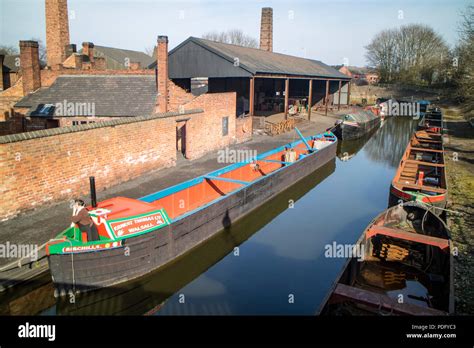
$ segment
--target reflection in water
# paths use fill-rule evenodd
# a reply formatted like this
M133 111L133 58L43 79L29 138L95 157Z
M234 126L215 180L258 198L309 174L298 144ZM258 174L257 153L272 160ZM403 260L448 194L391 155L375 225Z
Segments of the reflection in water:
M166 266L138 280L123 284L118 287L111 287L79 295L75 299L75 303L71 303L66 299L59 299L57 305L57 315L134 315L151 314L159 310L165 300L234 250L234 248L242 243L288 208L288 203L290 199L296 202L309 191L335 171L335 160L333 160L302 180L250 214L229 226L223 231ZM203 297L219 296L225 292L225 285L203 274L200 279L204 286L187 293L188 296Z
M401 158L407 146L412 135L416 128L416 123L417 121L407 117L393 117L384 121L384 123L380 129L372 137L365 148L370 159L376 162L384 162L394 168L398 167Z
M361 137L354 139L339 141L338 142L337 154L338 158L342 161L347 161L353 158L363 147L379 129L380 128L375 128L370 132Z

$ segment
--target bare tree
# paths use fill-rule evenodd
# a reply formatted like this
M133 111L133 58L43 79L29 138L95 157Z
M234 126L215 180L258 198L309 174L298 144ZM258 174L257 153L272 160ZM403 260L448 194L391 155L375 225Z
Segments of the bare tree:
M369 45L365 47L367 51L366 57L371 65L378 68L382 80L387 82L398 81L417 84L423 82L430 84L446 76L446 62L449 58L449 49L443 38L439 35L429 26L413 24L394 29L385 30L376 35Z
M230 30L221 32L213 31L203 34L202 38L213 41L231 44L247 47L255 48L259 47L256 39L250 36L245 34L239 29L232 29Z
M5 55L14 55L18 54L18 48L12 45L0 45L0 54Z
M144 52L148 55L152 57L154 56L156 47L154 46L147 46L149 47L145 47Z
M455 49L453 58L454 72L454 81L457 86L457 96L463 103L464 112L466 117L470 119L474 119L474 5L469 5L462 14L462 20L459 29L459 42Z

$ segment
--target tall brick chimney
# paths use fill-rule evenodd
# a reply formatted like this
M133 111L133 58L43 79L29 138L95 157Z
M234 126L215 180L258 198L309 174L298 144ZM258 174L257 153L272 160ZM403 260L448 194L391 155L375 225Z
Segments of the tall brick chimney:
M89 60L92 64L94 61L94 44L91 42L83 42L82 45L83 49L82 53L90 58L89 59Z
M157 43L157 91L158 95L157 100L157 112L162 113L167 112L168 96L168 36L158 36Z
M67 47L70 43L69 30L67 0L45 0L46 24L46 34L47 60L48 66L55 68L59 67L67 57Z
M22 83L24 95L26 95L36 90L41 87L40 63L39 58L38 42L34 41L20 41L20 66L22 78Z
M262 9L261 19L260 40L260 49L265 50L271 52L273 51L273 9L268 7Z

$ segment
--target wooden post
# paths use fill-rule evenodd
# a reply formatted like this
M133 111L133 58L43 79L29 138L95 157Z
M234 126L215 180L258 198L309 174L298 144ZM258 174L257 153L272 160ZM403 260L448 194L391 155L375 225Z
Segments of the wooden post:
M284 108L285 120L287 119L288 113L289 94L289 80L288 77L285 81L285 91Z
M349 107L350 103L350 91L351 81L349 81L348 84L347 100L347 104Z
M255 79L256 78L252 77L250 78L250 82L249 101L249 112L250 116L254 116L254 91Z
M311 114L312 98L312 81L310 78L309 83L309 88L308 105L308 119L310 122L311 118Z
M338 97L338 110L340 110L341 98L342 81L343 80L339 80L339 84Z
M328 80L326 81L326 85L325 102L325 115L327 115L328 111L328 105L329 99L328 101L329 91L329 85L330 81Z

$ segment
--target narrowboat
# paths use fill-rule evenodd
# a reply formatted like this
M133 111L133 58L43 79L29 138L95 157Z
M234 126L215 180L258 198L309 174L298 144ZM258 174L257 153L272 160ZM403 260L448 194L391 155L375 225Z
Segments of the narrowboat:
M51 276L56 288L56 293L60 295L76 291L85 291L119 284L144 275L168 263L222 230L227 229L237 220L263 204L280 192L286 189L336 157L337 139L330 131L306 138L295 128L301 139L261 154L248 161L239 162L138 199L118 197L94 203L87 208L101 239L92 242L75 226L66 229L47 244L46 248ZM292 156L285 156L291 150Z
M379 127L381 122L381 118L370 111L366 110L363 110L345 115L336 122L332 132L340 139L346 140L359 138L375 129Z
M454 299L452 263L452 244L449 231L444 221L423 204L418 202L408 202L390 208L379 214L367 227L357 242L356 248L362 251L363 258L351 257L345 262L341 272L316 314L323 315L412 315L417 316L446 315L454 313Z
M174 294L198 277L212 266L231 253L240 245L269 223L288 208L288 203L291 199L295 204L312 189L335 172L336 160L332 159L316 171L307 176L288 189L283 191L266 203L232 224L230 228L219 232L184 255L150 273L126 283L110 287L106 287L96 291L90 291L75 297L75 302L71 303L68 297L58 299L56 305L56 315L153 315L159 312L166 301ZM174 303L168 303L165 312L175 311L187 315L190 308L182 304L177 303L178 308L173 308ZM206 305L206 314L223 314L221 303ZM47 294L54 300L51 289L51 294Z
M433 208L437 214L442 214L446 205L448 192L442 135L423 130L421 131L416 131L410 141L402 157L396 173L392 181L390 191L389 206L395 205L402 201L419 201L434 207Z

